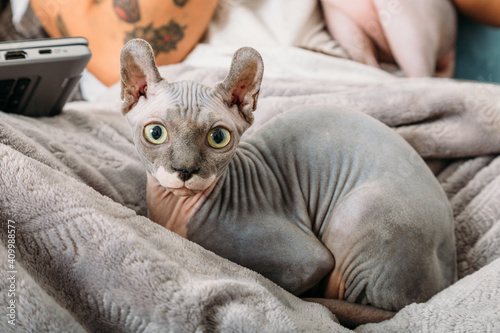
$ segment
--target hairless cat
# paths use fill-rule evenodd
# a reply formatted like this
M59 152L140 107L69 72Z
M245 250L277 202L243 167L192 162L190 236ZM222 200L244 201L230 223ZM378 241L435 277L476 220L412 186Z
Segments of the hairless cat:
M367 115L330 106L301 106L277 116L242 141L241 136L252 123L263 74L263 62L258 52L248 46L235 52L227 78L212 88L190 81L169 83L159 75L150 44L142 40L131 40L121 52L122 110L131 127L134 142L147 171L147 195L149 216L152 220L226 258L260 273L295 295L313 297L333 311L344 324L352 326L389 319L396 311L413 302L423 302L456 280L456 263L453 218L450 206L444 192L425 163L409 145L391 129ZM400 159L408 160L411 170L401 173Z

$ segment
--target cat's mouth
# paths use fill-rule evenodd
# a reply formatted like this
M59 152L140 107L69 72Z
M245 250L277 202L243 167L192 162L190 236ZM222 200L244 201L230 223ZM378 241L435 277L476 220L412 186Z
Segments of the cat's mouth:
M197 175L193 175L190 179L183 181L179 176L177 172L172 173L168 172L163 167L159 167L154 177L155 177L161 186L172 192L174 195L183 197L196 195L194 194L204 191L213 185L217 177L214 175L207 178L202 178Z
M203 192L210 191L213 187L217 181L218 180L213 180L208 186L202 189L197 189L189 188L188 186L184 186L176 188L172 188L165 186L164 187L169 191L176 196L181 197L186 197L193 196L201 192ZM163 186L161 183L159 184Z

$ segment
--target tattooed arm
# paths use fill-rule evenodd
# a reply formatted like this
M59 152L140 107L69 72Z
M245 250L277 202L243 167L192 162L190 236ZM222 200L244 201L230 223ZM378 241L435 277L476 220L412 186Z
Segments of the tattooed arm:
M496 27L500 27L500 1L484 0L452 0L460 12L478 22Z
M119 68L119 55L124 43L133 38L143 38L150 42L155 50L155 54L158 65L172 64L183 60L202 36L213 14L218 0L70 0L60 1L30 0L30 4L46 31L51 37L82 36L87 38L93 55L88 67L89 71L97 77L100 81L109 86L119 81L120 77Z

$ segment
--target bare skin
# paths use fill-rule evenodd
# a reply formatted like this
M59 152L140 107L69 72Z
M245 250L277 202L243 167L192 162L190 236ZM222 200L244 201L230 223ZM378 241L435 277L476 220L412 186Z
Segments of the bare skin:
M142 40L133 40L122 50L122 110L131 126L134 143L149 174L148 193L150 217L158 223L225 258L256 271L297 296L337 299L338 302L323 301L341 318L346 318L355 326L359 320L373 322L387 319L396 311L413 302L423 302L452 283L456 276L456 267L452 211L444 191L424 162L407 142L386 126L363 114L329 105L301 106L274 118L245 139L240 140L243 133L252 123L263 72L262 57L252 48L242 48L235 53L228 76L213 88L191 81L168 83L159 74L149 45ZM410 175L400 173L401 158L410 165ZM390 311L377 311L374 307Z
M153 177L148 172L147 177L147 196L148 208L154 208L147 211L150 219L185 238L187 238L187 225L189 221L198 211L202 207L208 196L215 186L216 182L203 191L193 191L185 188L173 189L169 189L161 186L157 179Z
M459 11L466 16L471 18L480 23L496 27L500 27L500 1L484 0L453 0L453 2Z
M217 0L161 1L131 0L69 0L61 1L31 0L30 4L43 27L51 37L83 36L89 40L89 47L93 54L88 66L89 71L103 83L109 86L120 80L119 63L119 55L122 48L127 41L134 38L142 38L155 45L156 59L159 65L164 65L177 63L184 59L202 36L215 10L217 4Z
M147 199L149 208L148 213L150 219L183 237L188 239L188 230L187 226L190 220L199 210L203 205L212 191L218 179L206 190L195 192L187 189L183 191L172 189L168 189L160 185L158 181L148 173L147 176ZM312 302L320 304L329 309L337 318L342 325L349 328L354 328L363 324L380 322L392 318L397 312L384 310L379 308L342 301L344 290L344 285L337 276L336 281L330 276L328 289L333 289L333 284L337 285L335 294L331 294L329 298L303 298L304 301Z
M449 1L420 0L422 1L366 0L343 1L339 0L321 0L326 23L329 32L346 50L351 56L353 60L377 67L381 62L397 64L406 76L411 77L433 76L448 77L453 76L454 60L454 44L456 32L456 17L455 10Z

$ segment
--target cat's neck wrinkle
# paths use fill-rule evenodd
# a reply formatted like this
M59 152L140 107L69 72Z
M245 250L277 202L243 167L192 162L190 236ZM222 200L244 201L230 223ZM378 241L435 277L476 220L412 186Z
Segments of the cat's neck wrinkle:
M191 196L185 197L181 197L175 196L172 192L161 186L157 180L148 173L147 178L147 190L148 216L151 220L176 233L185 238L187 238L188 229L187 226L192 217L196 214L203 205L217 182L217 179L210 187Z

